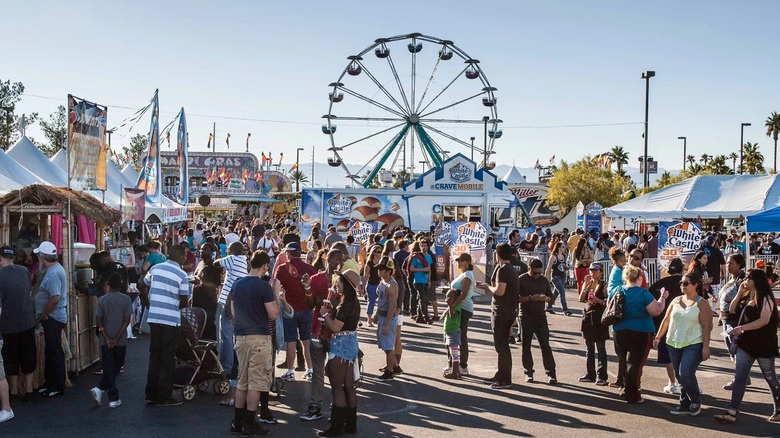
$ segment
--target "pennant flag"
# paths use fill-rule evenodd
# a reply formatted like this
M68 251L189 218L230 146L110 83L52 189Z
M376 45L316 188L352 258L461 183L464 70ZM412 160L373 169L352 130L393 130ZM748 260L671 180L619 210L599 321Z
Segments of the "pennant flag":
M263 173L262 169L258 169L255 171L255 175L254 177L256 182L259 183L263 178Z
M280 155L279 160L277 164L280 165L282 164L283 154L284 153L280 153Z
M160 171L159 150L159 109L158 90L156 90L154 97L147 152L142 165L136 185L137 189L145 190L147 198L151 203L160 203L161 193L159 182Z
M246 150L248 153L249 146L249 142L251 135L251 133L249 133L247 134L246 145Z
M264 152L261 153L262 157L262 165L265 166L267 161L267 160L266 156Z
M209 135L208 145L207 143L207 149L209 149L211 148L211 144L213 140L213 135L211 132Z
M231 137L230 133L228 133L226 139L226 144L228 149L229 149L229 145L230 135Z
M248 168L244 168L243 172L242 173L242 180L245 184L247 182L250 177L250 172Z
M267 160L269 167L270 169L270 167L273 163L271 152L269 152L267 159Z
M296 163L290 168L289 173L292 173L298 168L298 164Z
M169 130L166 134L166 139L168 146L169 150L170 148L170 132Z
M539 169L540 165L540 163L538 159L537 158L535 165L534 164L534 169Z
M189 182L188 171L188 136L186 132L186 121L184 108L181 108L179 116L179 121L177 133L177 164L179 168L179 184L177 192L177 197L180 204L187 205L189 196L188 191Z
M555 155L554 155L550 158L549 162L551 165L554 164L555 159Z

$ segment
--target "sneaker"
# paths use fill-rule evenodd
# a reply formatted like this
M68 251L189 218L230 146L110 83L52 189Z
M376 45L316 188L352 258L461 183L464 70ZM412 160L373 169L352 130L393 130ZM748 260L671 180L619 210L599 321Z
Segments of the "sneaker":
M523 343L522 342L522 338L520 334L519 333L516 337L516 342L519 344Z
M49 389L44 387L40 387L38 391L39 394L44 395L49 392Z
M446 367L442 369L443 374L448 374L452 372L452 368L448 367Z
M466 367L461 367L461 375L464 376L468 376L469 374L468 368Z
M607 386L608 384L608 382L604 379L598 379L595 383L596 386Z
M691 417L692 416L697 416L700 414L701 410L701 405L699 404L694 403L692 404L691 404L689 409Z
M157 405L165 407L166 406L178 406L184 403L183 402L182 400L177 400L172 398L167 400L157 402Z
M47 397L55 397L62 396L64 392L60 391L51 391L45 394L43 394Z
M257 421L262 423L269 424L277 424L278 422L273 416L271 412L269 410L268 412L262 413L257 417Z
M311 421L316 420L322 417L321 409L315 406L309 406L308 411L304 414L302 414L299 418L303 421Z
M689 409L683 408L682 406L678 406L668 412L673 415L682 416L690 416L691 414L691 410ZM700 409L699 407L699 411L700 413Z
M775 410L773 414L768 419L769 422L780 422L780 411L776 410ZM12 417L11 418L13 417L13 413L11 413ZM0 419L0 423L2 421L4 421Z
M578 379L579 382L588 383L593 383L597 380L594 378L590 377L586 375L587 376L583 376Z
M669 383L663 388L663 392L668 394L679 395L679 388L677 384Z
M272 430L262 427L258 422L252 422L251 425L244 425L242 429L241 435L246 436L265 436L270 434Z
M287 368L287 364L286 361L281 363L276 366L277 369L285 369Z
M93 370L93 374L98 375L102 375L103 373L103 372L102 368L100 368L98 369L94 371Z
M620 382L616 381L613 381L608 384L609 387L614 388L623 388L623 386Z
M116 408L120 406L121 406L122 402L119 399L115 401L111 401L109 404L109 408Z
M555 312L551 309L547 309L546 312L550 314L555 314Z
M385 371L382 375L375 377L376 382L377 381L388 381L393 380L394 377L392 372Z
M313 372L312 371L308 371L304 374L303 379L307 381L311 381L313 376Z
M570 311L565 311L564 314L566 316L571 316L574 314Z
M548 379L548 384L553 385L557 384L557 378L553 376L550 376Z
M532 375L529 375L525 376L525 382L528 383L533 383L534 381L534 379Z
M497 381L489 386L493 389L507 389L511 388L511 383L506 382L502 381Z
M403 374L403 370L400 368L401 367L397 365L393 368L392 373L394 375L398 375Z
M0 410L0 423L5 422L14 418L14 414L13 410L10 411Z
M97 387L93 387L90 391L90 395L92 400L95 404L96 406L100 406L102 401L102 391Z
M290 371L287 371L286 373L281 376L281 379L285 381L295 381L295 376L294 372Z

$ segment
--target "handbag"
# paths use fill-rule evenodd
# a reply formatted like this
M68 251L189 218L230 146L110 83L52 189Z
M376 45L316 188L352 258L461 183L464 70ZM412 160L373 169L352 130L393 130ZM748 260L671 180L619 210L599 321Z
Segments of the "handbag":
M626 298L622 288L617 290L613 297L607 300L606 309L605 309L601 319L601 323L606 326L609 326L621 321L624 318Z
M726 333L729 338L730 342L728 344L728 349L730 356L734 356L738 347L737 344L737 340L739 339L739 335L735 335L731 336ZM736 327L740 326L744 314L747 307L747 303L745 303L742 311L737 321ZM724 324L724 329L726 327Z

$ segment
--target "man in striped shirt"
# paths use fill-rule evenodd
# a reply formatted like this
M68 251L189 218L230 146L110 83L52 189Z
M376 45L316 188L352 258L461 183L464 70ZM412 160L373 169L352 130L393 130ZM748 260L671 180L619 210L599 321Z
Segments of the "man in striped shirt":
M185 252L183 246L175 245L169 249L169 260L152 267L143 280L149 287L149 312L147 320L150 326L150 355L147 378L146 393L146 403L162 406L178 405L183 402L174 399L172 395L175 361L174 357L179 342L180 309L186 307L190 294L190 285L186 274L180 267L185 261Z
M233 375L234 359L234 327L231 319L226 316L225 311L226 301L229 294L235 281L248 275L247 258L244 253L244 246L239 242L233 242L228 249L229 255L216 261L225 270L225 279L218 300L218 305L216 322L219 333L218 353L220 362L227 376ZM234 389L237 382L231 379L231 390ZM233 390L228 397L233 398Z

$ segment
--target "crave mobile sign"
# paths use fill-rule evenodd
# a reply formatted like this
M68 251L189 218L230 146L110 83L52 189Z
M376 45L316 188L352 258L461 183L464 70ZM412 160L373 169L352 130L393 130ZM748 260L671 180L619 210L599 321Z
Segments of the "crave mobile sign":
M69 161L69 171L71 187L81 190L106 190L107 145L105 141L106 135L107 107L68 95L68 130L67 149Z

